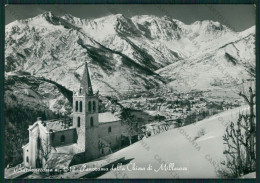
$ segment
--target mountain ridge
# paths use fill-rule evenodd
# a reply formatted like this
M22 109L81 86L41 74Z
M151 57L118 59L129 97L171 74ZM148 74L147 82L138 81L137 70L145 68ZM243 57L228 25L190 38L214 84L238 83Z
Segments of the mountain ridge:
M57 16L50 12L46 12L35 17L10 23L6 27L6 72L20 70L25 70L29 72L33 75L44 77L52 80L60 84L64 84L68 89L72 90L78 87L76 75L81 75L82 66L85 61L89 62L91 77L97 85L94 90L100 89L101 93L109 93L112 87L120 93L126 93L123 91L138 90L144 90L165 84L168 79L166 75L160 76L160 70L163 70L179 62L183 62L187 65L201 57L207 57L232 44L237 44L236 42L243 42L248 45L243 47L242 43L238 45L243 48L250 45L252 51L254 48L254 40L249 43L245 42L247 35L251 39L255 34L254 26L246 30L239 33L233 31L224 25L210 20L200 21L187 25L178 20L167 17L161 17L145 15L139 15L128 18L121 14L108 16L95 19L81 19L71 15ZM245 57L246 54L244 50L242 55L235 55L234 58ZM103 81L111 81L109 90ZM253 63L253 57L249 63ZM229 53L225 55L233 55Z

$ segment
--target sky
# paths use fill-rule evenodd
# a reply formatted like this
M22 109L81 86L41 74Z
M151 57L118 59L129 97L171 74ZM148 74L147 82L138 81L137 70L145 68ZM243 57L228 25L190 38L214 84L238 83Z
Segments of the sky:
M137 15L155 15L160 17L167 16L181 21L186 24L190 24L196 21L209 20L217 21L227 26L233 30L239 32L251 27L251 26L255 25L255 6L252 4L247 4L233 5L235 4L217 5L204 4L196 5L189 5L153 4L121 4L109 5L105 4L93 5L56 5L7 5L5 8L5 23L7 24L15 20L19 19L23 19L30 18L47 11L50 11L59 16L59 15L70 14L76 17L87 19L92 19L101 17L106 16L112 14L123 14L127 17L131 17Z

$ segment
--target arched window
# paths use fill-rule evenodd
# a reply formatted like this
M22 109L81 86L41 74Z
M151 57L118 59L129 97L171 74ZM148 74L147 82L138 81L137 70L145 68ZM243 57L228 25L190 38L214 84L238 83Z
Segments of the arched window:
M90 124L92 128L94 125L94 121L92 116L90 119Z
M75 108L76 113L78 110L78 101L76 101Z
M80 101L80 112L82 112L82 101Z
M29 163L29 157L27 156L26 158L26 162Z
M89 101L88 104L88 111L91 112L91 101Z
M109 125L108 129L108 133L111 133L112 131L112 129Z
M80 127L80 117L78 117L77 120L77 127Z
M82 93L82 89L81 87L79 93L81 94Z
M65 141L65 136L63 134L60 139L61 143L64 143Z
M97 102L93 101L93 112L97 111L96 110L96 103Z

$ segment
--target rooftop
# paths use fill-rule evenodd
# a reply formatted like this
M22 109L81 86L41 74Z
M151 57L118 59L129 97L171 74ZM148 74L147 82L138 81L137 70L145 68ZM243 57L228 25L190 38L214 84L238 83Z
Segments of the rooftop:
M51 120L45 121L42 122L42 125L45 126L48 131L59 131L66 130L72 128L72 120L56 119L55 120ZM71 127L70 125L71 123Z
M66 130L74 128L72 125L72 120L70 119L52 119L54 120L40 121L40 122L46 129L48 131L53 131L53 132ZM106 112L104 113L99 113L99 123L101 124L113 122L120 121L120 118L119 118L110 112ZM33 125L29 127L32 128Z
M73 154L63 153L51 153L49 158L47 162L47 167L50 168L57 169L61 169L68 168L70 163L71 163L72 160L74 155Z
M55 153L59 153L76 154L81 151L81 150L77 143L71 143L73 144L58 146L59 147L55 147Z

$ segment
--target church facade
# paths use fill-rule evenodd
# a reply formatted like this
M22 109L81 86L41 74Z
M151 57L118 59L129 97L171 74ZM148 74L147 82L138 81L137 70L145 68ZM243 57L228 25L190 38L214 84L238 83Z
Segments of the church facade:
M38 168L44 167L52 157L61 157L66 155L72 159L75 155L79 154L83 155L85 161L90 161L112 152L112 150L117 149L121 147L122 123L118 117L109 112L99 113L99 98L98 94L94 94L92 88L90 77L87 65L86 63L79 90L73 93L73 117L72 121L60 120L54 120L42 121L39 117L36 122L28 128L29 134L29 141L23 148L23 159L25 167Z

